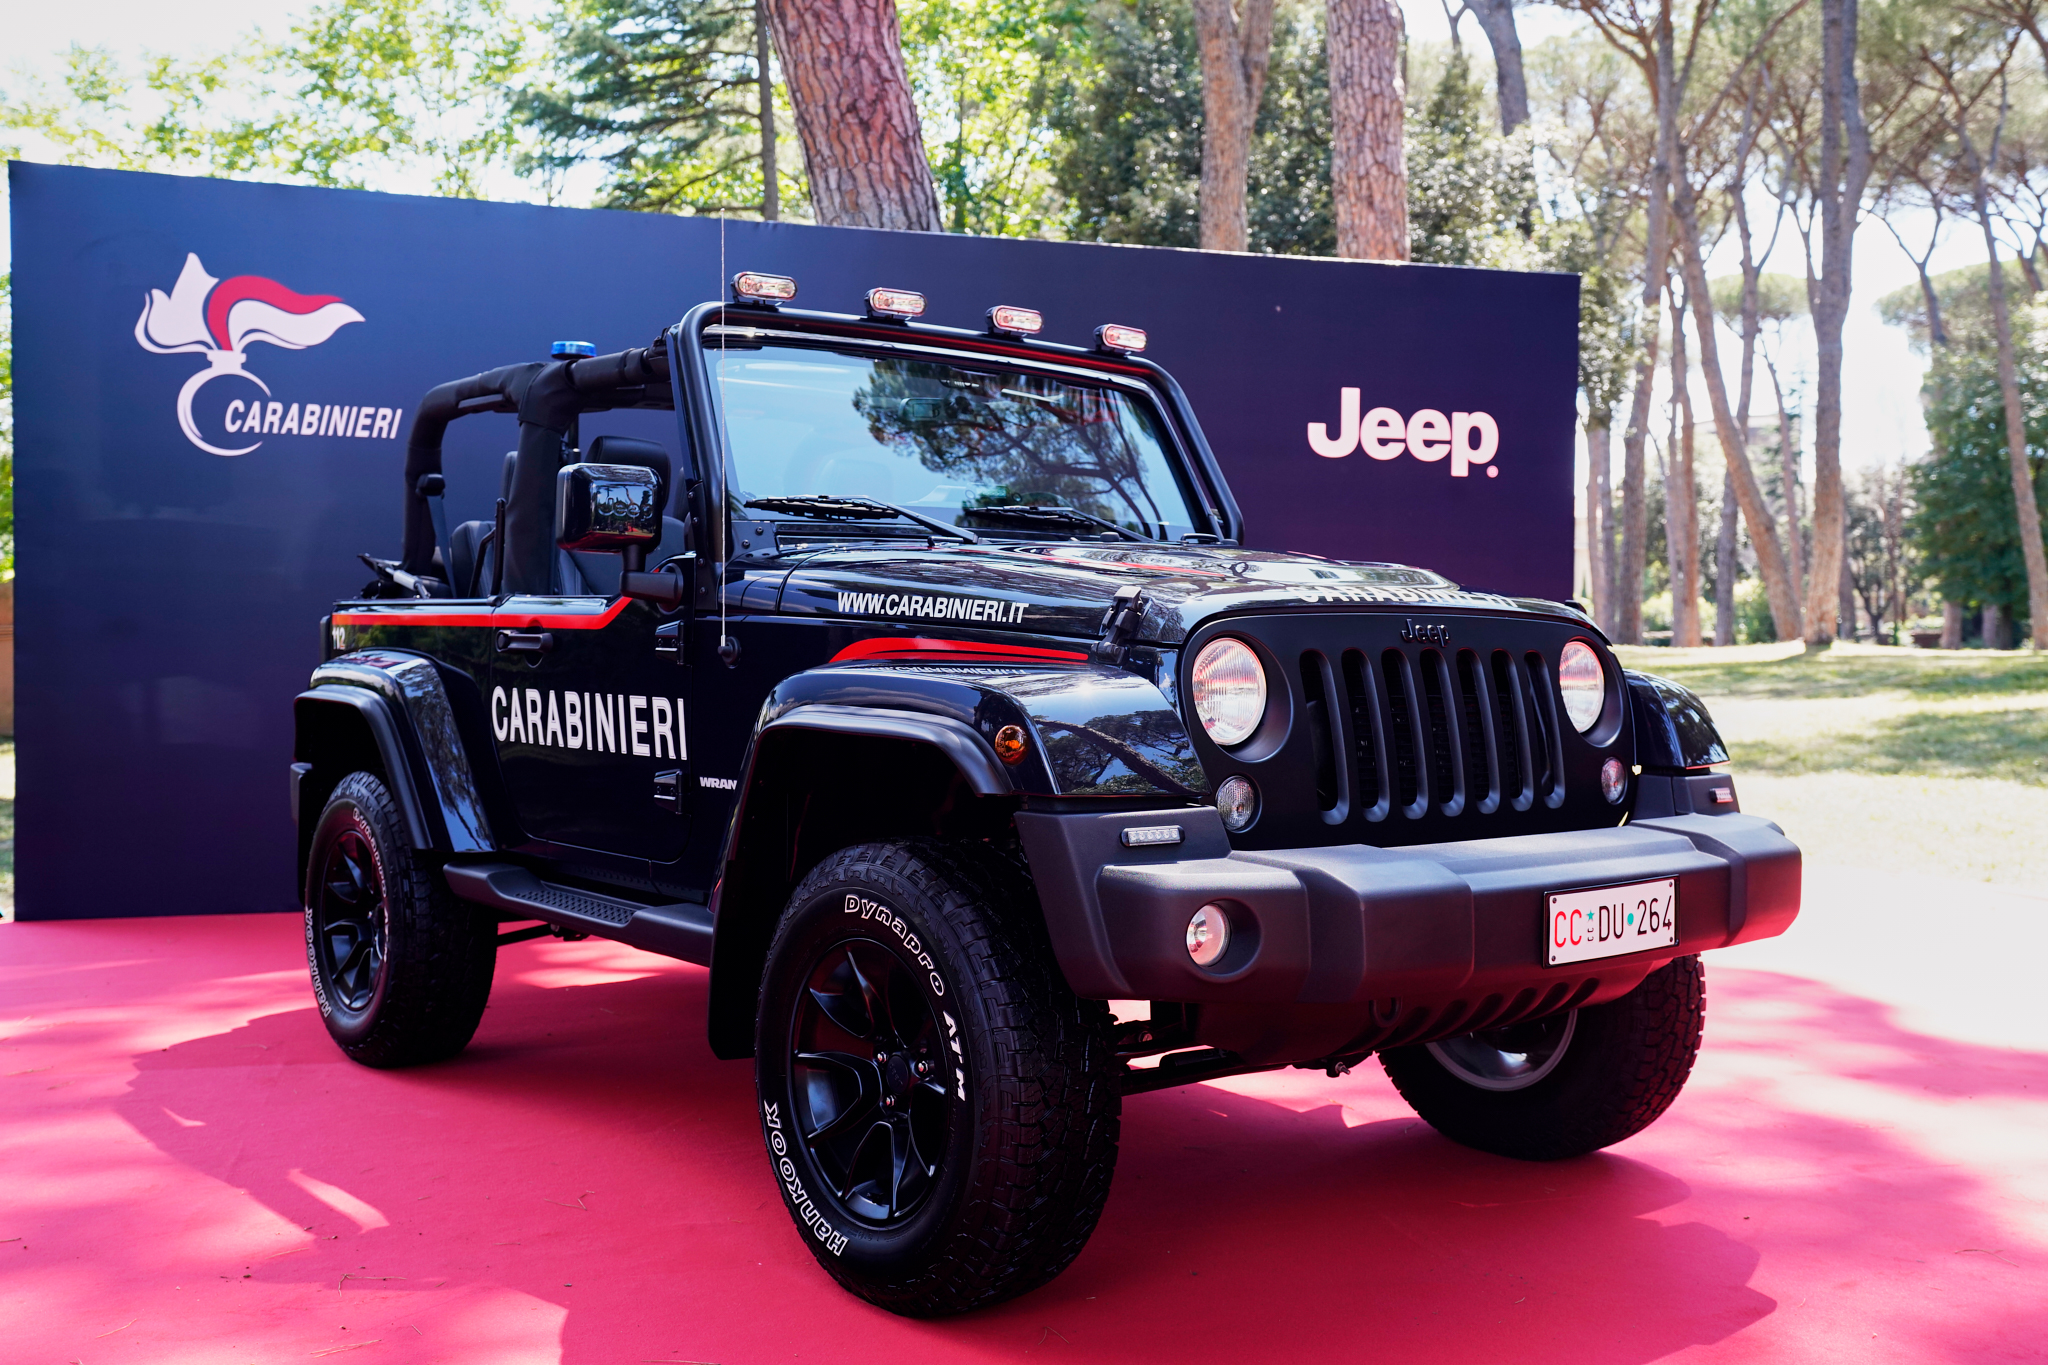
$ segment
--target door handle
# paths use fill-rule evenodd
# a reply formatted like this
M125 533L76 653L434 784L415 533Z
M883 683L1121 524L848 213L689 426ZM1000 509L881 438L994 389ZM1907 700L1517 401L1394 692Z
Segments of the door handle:
M501 653L545 654L551 651L554 645L554 638L550 632L524 632L509 630L500 630L496 637L496 650Z

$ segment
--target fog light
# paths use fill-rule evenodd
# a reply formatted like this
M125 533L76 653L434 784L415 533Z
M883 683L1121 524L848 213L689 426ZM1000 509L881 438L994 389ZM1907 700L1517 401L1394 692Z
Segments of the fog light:
M1216 796L1216 804L1223 823L1230 832L1242 832L1252 824L1257 815L1258 799L1256 787L1249 779L1242 776L1232 776L1219 785Z
M1218 962L1228 950L1230 934L1228 917L1221 906L1213 903L1201 907L1191 918L1186 929L1186 944L1189 955L1198 966L1209 967Z
M1608 758L1600 770L1601 791L1609 804L1619 804L1625 797L1627 785L1627 774L1624 766L1618 758Z

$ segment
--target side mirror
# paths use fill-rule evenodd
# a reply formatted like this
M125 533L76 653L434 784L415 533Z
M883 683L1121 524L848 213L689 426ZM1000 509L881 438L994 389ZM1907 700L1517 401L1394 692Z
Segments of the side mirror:
M577 463L561 468L557 481L555 539L561 549L585 552L618 552L625 556L627 570L639 570L647 550L659 543L662 532L659 475L653 470L636 466Z

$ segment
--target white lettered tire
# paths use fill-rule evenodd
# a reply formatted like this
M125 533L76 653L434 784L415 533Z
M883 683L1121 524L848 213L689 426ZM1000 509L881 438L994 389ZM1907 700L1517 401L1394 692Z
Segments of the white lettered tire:
M1056 969L1022 868L981 846L911 840L853 846L825 859L793 893L769 950L757 1015L756 1066L763 1135L777 1184L808 1249L843 1286L884 1308L912 1317L957 1313L1013 1297L1054 1278L1080 1252L1099 1217L1113 1173L1120 1107L1106 1005L1074 998Z

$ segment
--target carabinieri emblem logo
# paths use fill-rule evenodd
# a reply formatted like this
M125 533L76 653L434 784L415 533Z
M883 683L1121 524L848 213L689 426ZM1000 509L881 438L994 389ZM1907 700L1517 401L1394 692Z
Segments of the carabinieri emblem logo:
M209 364L186 380L177 398L177 415L184 434L197 448L222 457L246 454L263 444L260 440L234 449L207 442L193 418L193 403L200 390L212 380L231 374L254 383L268 398L270 386L244 368L249 345L259 342L294 350L320 345L346 324L366 320L337 296L300 294L268 278L244 274L219 281L207 273L196 254L190 252L170 295L153 288L135 325L135 336L141 347L156 354L203 353ZM302 431L298 404L293 404L286 427L281 404L271 403L267 422L261 404L237 402L229 406L230 429L245 432ZM324 432L313 421L312 412L328 413L324 405L309 405L304 434L356 434L349 431ZM377 425L396 427L396 411L378 409ZM248 420L236 421L245 406L250 414Z

